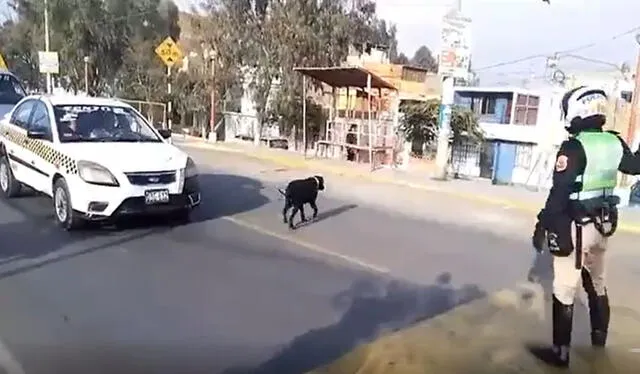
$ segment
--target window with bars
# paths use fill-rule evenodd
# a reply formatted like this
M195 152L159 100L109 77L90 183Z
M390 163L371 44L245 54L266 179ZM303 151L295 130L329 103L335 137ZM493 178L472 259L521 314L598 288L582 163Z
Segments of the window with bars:
M531 95L524 95L518 94L516 102L514 124L527 125L536 125L538 113L539 103L539 97Z

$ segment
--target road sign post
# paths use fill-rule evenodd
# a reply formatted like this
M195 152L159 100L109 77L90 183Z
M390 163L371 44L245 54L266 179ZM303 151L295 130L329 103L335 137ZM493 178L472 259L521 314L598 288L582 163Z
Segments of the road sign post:
M52 85L51 74L59 74L59 57L57 52L45 51L38 51L39 65L39 69L40 73L45 74L47 82L47 93L52 93Z
M172 121L171 117L172 109L172 103L171 96L172 92L171 79L171 70L174 65L183 58L183 53L171 37L167 37L163 42L159 44L155 50L156 53L167 67L167 92L169 96L167 107L167 120L169 129L172 129Z

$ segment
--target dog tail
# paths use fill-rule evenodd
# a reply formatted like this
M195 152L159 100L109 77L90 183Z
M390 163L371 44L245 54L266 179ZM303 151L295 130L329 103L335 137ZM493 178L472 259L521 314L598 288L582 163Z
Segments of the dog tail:
M277 188L278 192L280 192L281 195L286 197L286 195L285 190L284 192L281 188Z

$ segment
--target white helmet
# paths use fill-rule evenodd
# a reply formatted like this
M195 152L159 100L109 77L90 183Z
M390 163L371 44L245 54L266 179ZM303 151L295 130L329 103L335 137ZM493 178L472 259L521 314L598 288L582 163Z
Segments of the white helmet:
M562 113L565 119L565 127L569 128L573 126L576 120L582 120L594 116L606 116L608 100L606 93L601 89L586 86L582 86L569 91L562 97L561 106Z

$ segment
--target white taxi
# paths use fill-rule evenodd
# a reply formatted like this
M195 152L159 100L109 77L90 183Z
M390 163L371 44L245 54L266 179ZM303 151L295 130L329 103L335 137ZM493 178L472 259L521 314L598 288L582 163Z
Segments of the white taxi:
M2 196L8 199L19 194L22 187L27 186L52 198L55 218L62 227L68 230L76 228L87 220L106 220L126 215L149 214L162 214L174 219L187 220L193 208L200 204L200 191L196 165L188 155L168 142L172 132L153 128L141 114L128 104L114 99L57 95L38 95L24 97L0 122L0 188Z

